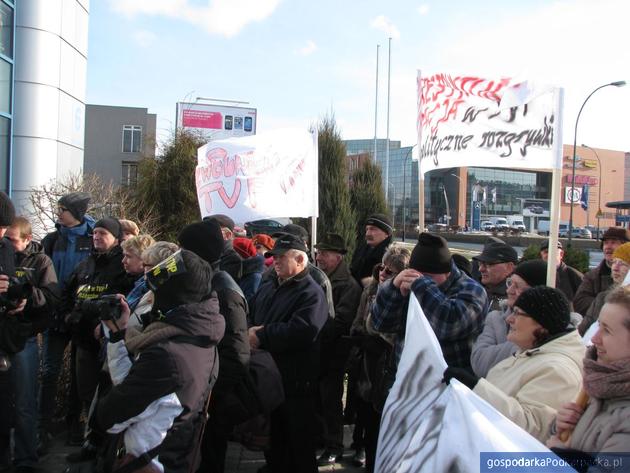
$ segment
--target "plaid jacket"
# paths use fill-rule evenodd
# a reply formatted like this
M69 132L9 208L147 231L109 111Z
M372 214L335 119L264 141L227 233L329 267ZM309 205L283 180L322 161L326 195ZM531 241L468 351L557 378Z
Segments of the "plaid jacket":
M473 342L481 331L489 305L487 294L481 284L464 274L453 264L449 278L439 286L430 278L425 276L420 277L412 283L411 289L418 300L439 341L446 361L449 366L471 369L470 359ZM371 321L374 329L381 332L399 334L395 349L396 364L398 363L404 342L406 319L409 297L403 296L390 280L379 287L376 299L371 310L372 317Z

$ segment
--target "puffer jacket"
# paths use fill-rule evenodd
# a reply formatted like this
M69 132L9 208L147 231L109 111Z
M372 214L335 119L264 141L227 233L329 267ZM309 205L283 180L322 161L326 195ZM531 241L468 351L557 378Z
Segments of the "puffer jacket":
M149 325L140 336L150 341L134 352L135 357L132 362L127 346L133 343L128 334L126 340L122 340L123 332L113 333L108 346L108 365L114 386L97 403L91 419L93 428L112 433L124 432L126 452L137 457L160 444L158 455L153 460L155 466L167 473L185 473L196 470L196 465L192 466L194 446L198 438L204 404L212 385L207 382L217 370L216 346L224 334L224 321L219 312L218 300L214 297L202 302L184 305L171 310L163 320ZM161 324L162 328L154 331L150 330L152 324ZM161 330L166 334L161 337L155 333Z
M576 330L572 330L565 334L559 336L536 348L525 350L520 350L514 355L502 361L489 371L487 378L481 378L475 387L474 392L487 401L503 414L543 443L548 436L551 423L555 420L557 409L563 404L574 400L581 387L582 381L582 361L586 350Z
M473 346L471 354L471 365L475 375L482 377L486 377L491 368L517 351L518 347L507 339L507 335L509 326L506 320L508 316L513 312L507 305L501 310L496 310L489 312L485 320L482 333L478 337Z

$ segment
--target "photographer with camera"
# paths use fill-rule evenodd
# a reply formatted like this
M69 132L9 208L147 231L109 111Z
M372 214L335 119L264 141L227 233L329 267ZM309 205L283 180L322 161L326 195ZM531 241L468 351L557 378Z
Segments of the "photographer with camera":
M32 326L24 349L12 356L11 381L15 404L14 443L14 464L18 472L33 471L38 462L37 445L37 401L39 385L38 376L40 362L38 345L36 336L48 327L51 312L59 300L59 295L56 273L51 259L44 254L41 244L32 241L32 229L30 223L25 217L16 217L4 235L14 246L16 261L16 276L12 280L13 285L10 289L17 301L26 300L25 309L14 317L21 317Z
M195 471L204 407L213 384L207 381L216 378L218 367L216 346L223 336L225 323L219 312L219 303L214 293L210 293L213 272L210 265L190 251L181 250L171 256L147 273L147 282L154 294L154 320L146 328L128 327L130 312L128 305L122 296L118 296L121 310L118 318L105 321L112 334L107 347L107 361L113 386L95 405L89 424L94 429L115 434L124 432L125 455L117 460L114 468L131 463L127 471L152 471L168 473L185 473ZM110 472L108 458L101 458L105 463L105 470Z
M75 364L77 393L83 410L87 410L94 396L103 360L98 356L101 351L100 330L100 320L101 308L97 298L109 294L127 294L133 286L133 279L126 272L122 263L123 253L119 243L122 228L116 218L107 217L95 222L93 233L93 249L88 258L78 264L64 289L60 312L67 315L65 320L72 333L72 343L76 345L76 353ZM73 444L81 444L84 436L83 426L79 423L75 423L70 433L70 439Z

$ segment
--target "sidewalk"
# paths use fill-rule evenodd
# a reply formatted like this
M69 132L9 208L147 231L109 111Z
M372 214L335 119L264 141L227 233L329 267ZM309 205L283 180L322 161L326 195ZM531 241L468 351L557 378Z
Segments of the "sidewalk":
M226 466L225 473L256 473L258 469L265 464L264 457L262 452L253 452L243 448L240 444L229 442L226 460ZM67 466L65 459L67 454L77 451L79 447L69 447L65 445L65 432L54 438L49 453L40 459L40 467L42 472L49 473L63 473ZM344 455L343 461L334 465L319 468L320 472L332 472L357 473L365 470L361 467L356 467L351 464L352 455L355 453L348 449ZM344 426L344 443L349 446L352 441L352 426Z

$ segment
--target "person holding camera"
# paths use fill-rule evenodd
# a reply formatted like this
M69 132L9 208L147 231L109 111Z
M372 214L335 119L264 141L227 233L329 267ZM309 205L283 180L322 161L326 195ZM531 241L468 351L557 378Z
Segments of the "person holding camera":
M16 258L16 275L12 289L19 300L26 300L24 310L15 317L21 317L31 325L31 330L23 350L12 356L11 381L15 405L14 442L14 464L18 472L33 471L38 462L37 445L37 407L39 359L39 349L36 336L47 328L52 310L59 301L57 278L51 259L44 254L41 244L32 241L32 231L30 222L22 216L16 218L4 235L13 245Z
M72 341L76 346L76 355L75 362L77 393L83 409L87 410L94 396L103 360L99 355L101 351L99 310L90 302L108 294L126 294L133 288L133 279L126 272L122 264L123 254L120 244L121 226L116 218L107 217L95 222L93 233L93 249L88 258L78 264L64 290L61 312L67 314L66 321L72 333ZM72 444L81 444L84 437L84 430L81 423L75 423L70 433L70 439Z
M215 294L210 290L213 272L209 264L190 251L182 250L174 254L147 275L149 286L154 293L154 321L144 328L128 327L130 309L122 296L118 295L120 306L119 317L104 321L112 333L107 348L107 361L113 386L95 405L89 424L93 429L115 434L124 432L124 456L119 456L113 468L131 464L128 471L152 471L168 473L187 473L196 469L198 461L198 444L203 423L204 408L218 371L217 345L224 333L225 323L219 312L219 304ZM106 457L104 461L106 470L109 465Z

